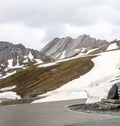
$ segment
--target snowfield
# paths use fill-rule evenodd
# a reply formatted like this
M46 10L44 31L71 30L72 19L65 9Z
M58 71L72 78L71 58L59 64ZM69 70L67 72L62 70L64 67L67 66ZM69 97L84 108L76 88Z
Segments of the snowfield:
M50 62L52 63L42 64L38 66L40 67L47 67L52 66L58 64L55 62Z
M12 86L3 88L0 89L0 91L8 91L13 89L17 87L16 85Z
M22 98L15 93L16 92L9 91L7 92L0 93L0 99L4 99L2 98L9 99L20 99Z
M0 91L0 99L21 99L21 97L20 96L15 93L17 92L10 91L18 86L15 85L13 86L11 86L3 88L0 89L1 93Z
M57 89L46 93L47 94L42 94L47 97L42 99L34 101L33 103L46 102L54 101L67 100L74 99L87 98L86 104L87 103L89 103L99 101L103 98L106 98L108 93L108 92L112 86L113 85L119 82L120 76L119 78L120 73L120 69L119 71L120 65L120 50L115 50L117 51L112 51L101 53L96 57L91 60L94 62L94 66L91 71L90 71L82 76L69 82Z
M116 43L112 43L114 44L109 45L107 49L108 50L117 49L118 47Z
M0 74L0 79L3 79L8 77L16 73L16 71L11 72L13 73L8 73L4 76L1 75L3 74Z

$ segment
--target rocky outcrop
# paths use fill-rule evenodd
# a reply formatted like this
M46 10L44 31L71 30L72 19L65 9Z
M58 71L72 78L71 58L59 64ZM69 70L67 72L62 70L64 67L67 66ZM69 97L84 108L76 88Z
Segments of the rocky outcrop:
M103 45L107 45L109 43L105 40L98 40L87 35L80 35L82 36L77 37L79 38L73 39L70 37L61 38L60 40L60 38L56 38L46 45L41 51L43 53L53 58L59 59L68 57L72 56L77 53L80 52L78 53L83 53L88 51L92 49L99 48L102 46L103 49ZM104 46L106 50L107 47L108 46Z
M117 84L113 85L112 87L108 93L107 99L119 99L118 88Z
M24 68L22 67L26 67L34 64L35 63L39 63L50 62L51 60L51 58L47 56L46 56L38 51L36 50L26 48L21 44L14 44L7 42L0 42L0 75L1 77L7 75L5 74L11 73L15 71L19 71L20 70Z

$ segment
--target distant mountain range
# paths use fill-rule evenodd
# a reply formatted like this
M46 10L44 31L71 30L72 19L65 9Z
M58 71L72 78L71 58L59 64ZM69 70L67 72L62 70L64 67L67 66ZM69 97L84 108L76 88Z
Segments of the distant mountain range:
M87 35L82 35L80 36L75 39L73 39L70 37L61 38L60 40L60 38L56 38L54 39L44 47L41 51L43 53L46 55L47 55L53 58L53 57L57 59L60 59L72 56L76 53L79 52L84 53L92 49L102 47L100 46L106 45L109 43L105 40L98 40Z
M100 40L100 39L98 40L94 38L92 38L88 35L82 35L78 37L75 39L70 38L72 37L56 38L54 39L44 47L44 48L40 51L44 54L53 58L57 59L61 59L70 57L75 55L76 54L80 53L83 54L103 52L108 48L108 46L114 43L116 43L119 47L120 43L120 42L116 41L112 42L109 42L105 40Z
M0 75L1 77L6 76L12 73L20 70L24 68L32 65L36 63L46 63L51 61L51 58L39 52L39 51L27 48L25 48L25 46L21 44L13 44L9 42L0 42Z

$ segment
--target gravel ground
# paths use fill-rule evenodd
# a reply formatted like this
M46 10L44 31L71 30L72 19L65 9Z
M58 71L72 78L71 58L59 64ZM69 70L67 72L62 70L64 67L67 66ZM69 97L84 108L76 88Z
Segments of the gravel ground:
M97 106L95 105L97 104L75 104L77 105L72 105L68 107L73 111L82 112L91 113L104 114L108 114L118 116L120 116L120 108L116 108L109 110L99 110Z

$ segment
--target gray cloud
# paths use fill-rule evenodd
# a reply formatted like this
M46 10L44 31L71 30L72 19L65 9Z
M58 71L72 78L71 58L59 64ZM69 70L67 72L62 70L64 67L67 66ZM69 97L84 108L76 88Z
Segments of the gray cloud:
M48 24L53 24L54 22L61 23L67 23L81 25L87 25L96 23L100 16L101 14L101 18L105 18L107 21L107 18L110 20L110 18L108 18L108 16L106 18L106 12L109 16L111 14L111 17L115 15L113 13L112 15L109 11L111 8L115 11L115 13L119 10L118 5L120 2L117 0L113 2L112 0L87 0L63 0L59 1L53 0L30 0L32 1L26 0L3 0L2 1L0 5L0 21L1 23L8 22L21 22L32 27L40 27L44 26ZM116 10L113 9L117 9L118 10Z
M44 37L41 37L43 42L50 40L55 37L58 36L64 36L66 28L66 24L69 25L74 25L78 27L78 28L85 27L86 29L94 25L96 26L102 23L108 23L112 30L113 25L115 27L120 27L120 18L119 13L120 15L120 10L119 5L120 7L120 1L118 0L67 0L1 0L0 3L0 25L4 24L15 23L24 25L33 29L41 29L41 28L46 30ZM99 29L95 28L95 29L99 31ZM114 30L117 31L118 33L118 30ZM94 28L93 31L94 33ZM101 32L100 35L102 34ZM110 35L105 35L108 36Z
M19 0L4 0L0 5L0 21L1 23L8 22L21 22L31 26L32 27L39 27L56 22L63 23L68 23L82 25L87 25L93 23L95 23L98 16L96 12L99 11L98 8L96 8L97 5L96 0L92 0L90 3L89 0L63 0L59 1L53 0L30 0L32 1L26 0L27 1Z
M65 32L65 28L64 24L55 23L55 24L48 26L47 29L46 34L43 40L43 42L46 42L51 40L58 36L60 37L61 35L61 37L64 36Z

